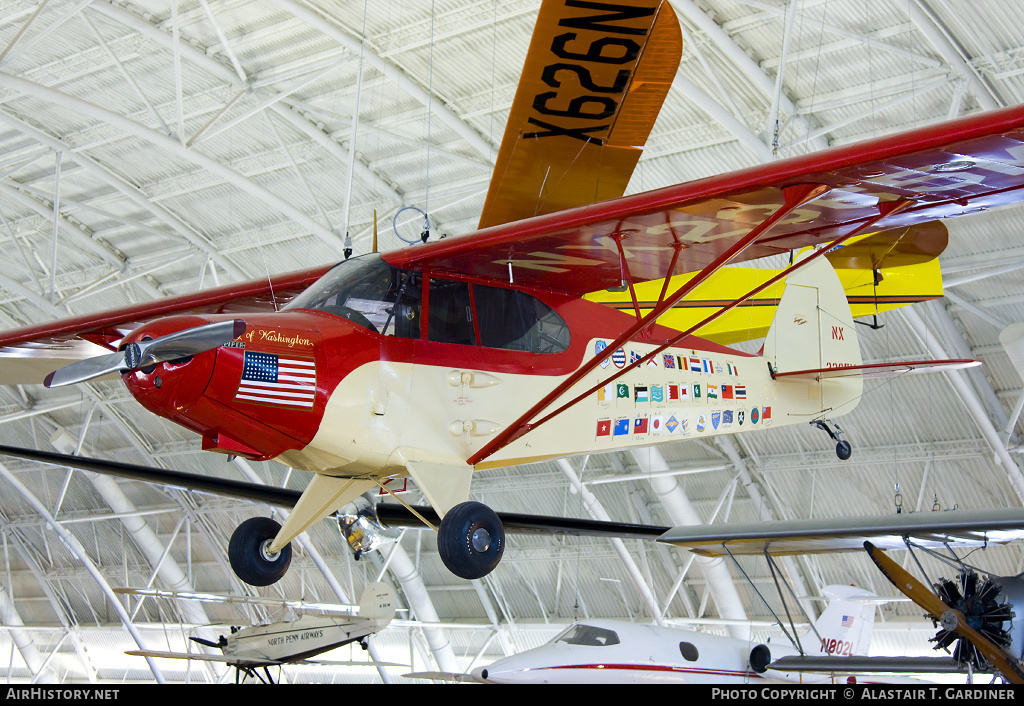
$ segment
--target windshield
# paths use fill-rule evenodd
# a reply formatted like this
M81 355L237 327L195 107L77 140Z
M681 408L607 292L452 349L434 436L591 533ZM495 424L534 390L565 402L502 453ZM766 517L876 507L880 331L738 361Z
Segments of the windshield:
M598 646L608 646L618 644L619 639L614 631L593 626L578 624L570 627L554 639L553 643L565 643L573 645Z
M422 291L420 275L395 268L383 261L377 253L347 260L334 267L316 282L287 305L285 309L313 309L333 314L378 333L411 338L420 337L420 302Z

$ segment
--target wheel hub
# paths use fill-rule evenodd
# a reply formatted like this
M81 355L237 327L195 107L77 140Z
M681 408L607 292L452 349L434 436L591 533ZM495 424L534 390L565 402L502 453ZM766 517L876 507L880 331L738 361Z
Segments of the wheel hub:
M268 562L274 562L279 556L281 552L274 552L270 551L270 547L274 539L268 539L260 544L260 554L262 558Z
M491 535L485 528L478 528L471 534L471 544L474 550L478 552L485 552L489 548L491 541Z

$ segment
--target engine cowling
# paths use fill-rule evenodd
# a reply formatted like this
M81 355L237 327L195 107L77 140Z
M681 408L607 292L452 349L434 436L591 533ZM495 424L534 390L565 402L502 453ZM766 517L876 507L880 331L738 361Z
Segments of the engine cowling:
M759 674L764 673L767 669L772 660L770 648L764 644L757 644L750 652L748 663L751 669Z

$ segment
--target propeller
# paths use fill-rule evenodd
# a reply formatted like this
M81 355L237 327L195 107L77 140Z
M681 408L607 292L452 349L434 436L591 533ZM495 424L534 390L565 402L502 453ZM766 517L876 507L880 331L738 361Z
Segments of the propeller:
M221 346L242 335L247 328L243 320L228 320L203 325L178 331L159 338L131 343L121 351L74 362L51 373L44 379L44 385L50 388L80 383L115 372L122 374L148 366L189 357Z
M1024 673L1019 662L998 644L970 624L972 620L959 609L946 603L942 597L936 595L870 542L864 542L864 548L879 569L898 589L931 615L932 619L942 624L943 630L940 635L946 634L957 635L967 641L977 653L1002 674L1007 681L1016 684L1024 684ZM939 593L946 598L955 598L944 586L939 586ZM972 618L976 617L974 609L968 609L968 615ZM968 650L961 651L958 647L958 652L968 657ZM957 637L953 637L942 646L948 645ZM977 596L975 589L971 589L972 596ZM960 603L961 607L967 607L967 603Z

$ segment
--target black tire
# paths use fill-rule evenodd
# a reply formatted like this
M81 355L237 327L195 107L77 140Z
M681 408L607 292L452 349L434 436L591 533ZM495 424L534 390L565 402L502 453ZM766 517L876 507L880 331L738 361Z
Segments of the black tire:
M468 580L483 578L497 566L503 553L505 541L503 525L493 510L480 502L465 502L454 507L444 516L438 529L438 551L444 565L455 575Z
M848 460L852 454L852 449L851 445L848 441L842 440L837 443L836 450L837 457L841 460Z
M238 526L231 537L228 550L230 564L238 577L246 583L255 586L265 586L273 584L282 578L290 565L291 555L291 546L289 542L272 560L263 553L263 545L276 536L281 527L279 523L267 517L256 517L245 521Z

